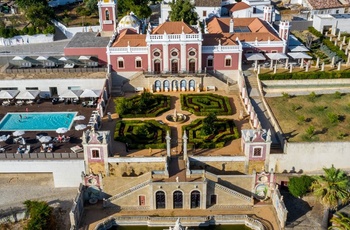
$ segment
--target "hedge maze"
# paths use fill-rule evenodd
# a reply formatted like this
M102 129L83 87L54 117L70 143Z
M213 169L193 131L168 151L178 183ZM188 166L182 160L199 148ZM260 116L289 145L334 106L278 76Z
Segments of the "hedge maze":
M232 113L232 109L228 97L220 96L222 95L212 94L181 94L181 106L182 110L186 110L196 115L201 116L205 116L211 114L209 113L214 113L217 115L231 115Z
M114 139L128 144L128 149L143 149L147 148L158 149L166 149L166 143L165 139L166 135L166 132L171 129L167 126L161 124L154 120L144 121L137 120L133 121L117 121L116 127L114 135Z
M229 119L217 119L210 124L213 128L213 132L207 135L205 126L209 125L204 122L205 119L197 119L190 124L183 127L183 131L185 130L188 136L188 148L190 149L194 147L197 148L220 148L225 146L225 144L232 140L239 138L239 133L237 128L235 125L233 120Z
M169 110L170 110L170 96L162 95L158 95L152 94L148 92L145 92L140 95L135 96L130 98L117 98L115 101L116 107L116 111L121 118L150 117L155 117Z

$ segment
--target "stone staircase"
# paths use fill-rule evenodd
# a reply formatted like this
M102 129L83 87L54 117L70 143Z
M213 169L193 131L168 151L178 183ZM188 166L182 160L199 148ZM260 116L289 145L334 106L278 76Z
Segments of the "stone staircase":
M249 202L251 202L253 201L251 197L244 195L232 189L226 187L220 184L210 181L208 181L209 186L211 186L211 187L219 189L233 195L233 196L237 197L242 200Z
M140 189L148 185L153 181L150 180L146 180L148 181L145 181L122 192L118 194L107 199L108 202L115 201L125 196L130 194L131 193Z

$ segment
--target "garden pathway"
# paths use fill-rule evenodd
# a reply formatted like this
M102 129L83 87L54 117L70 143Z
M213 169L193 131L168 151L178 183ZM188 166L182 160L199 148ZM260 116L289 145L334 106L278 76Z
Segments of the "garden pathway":
M171 110L155 118L124 118L124 120L155 120L167 124L171 130L170 134L172 139L171 144L171 155L177 156L181 154L183 132L182 131L182 126L190 123L198 118L202 118L205 116L197 116L181 109L180 95L187 92L168 92L167 95L171 96ZM239 131L242 129L251 129L247 115L243 119L239 119L239 111L244 110L238 95L229 95L224 91L217 91L214 93L224 96L228 96L231 100L231 106L233 109L233 114L225 116L218 116L218 118L223 118L234 119ZM242 155L240 147L240 139L233 141L225 147L218 149L197 149L189 150L187 154L192 155ZM158 156L166 154L165 150L159 149L160 150L155 149L151 151L147 149L143 150L131 150L127 152L124 144L116 141L112 141L112 155L127 156ZM113 100L110 100L107 108L107 112L111 112L113 120L109 123L107 115L103 119L101 130L109 130L114 134L115 124L119 118L115 111L115 105ZM187 116L187 120L183 123L167 122L166 116L174 114L174 108L179 113L185 114ZM130 97L136 94L126 94L125 97ZM193 93L192 91L187 93Z

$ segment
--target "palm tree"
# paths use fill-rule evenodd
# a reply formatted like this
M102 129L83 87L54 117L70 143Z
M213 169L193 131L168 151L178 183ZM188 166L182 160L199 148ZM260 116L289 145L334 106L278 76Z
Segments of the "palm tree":
M323 204L326 208L334 210L337 208L339 203L346 204L350 199L350 184L349 179L345 172L339 169L336 169L333 164L331 168L323 168L325 175L315 177L315 181L312 183L311 188L314 195L320 199L321 204Z
M333 216L330 221L331 221L332 224L333 225L328 228L330 230L349 230L350 228L350 218L339 212L334 215Z

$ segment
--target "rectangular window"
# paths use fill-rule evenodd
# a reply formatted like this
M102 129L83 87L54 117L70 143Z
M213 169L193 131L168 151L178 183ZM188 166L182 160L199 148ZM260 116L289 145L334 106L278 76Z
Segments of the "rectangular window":
M99 150L92 150L92 158L100 158Z
M206 17L207 15L207 11L203 11L203 17Z
M271 53L277 53L277 51L276 50L272 50Z
M231 59L225 59L225 66L227 67L231 66Z
M213 59L208 59L207 62L207 67L213 67Z
M261 157L262 155L262 149L260 148L254 148L253 156L256 157Z
M124 68L124 62L121 60L119 60L118 63L118 68Z
M136 60L136 68L141 68L141 60Z
M82 88L79 86L68 86L68 90L79 90Z

